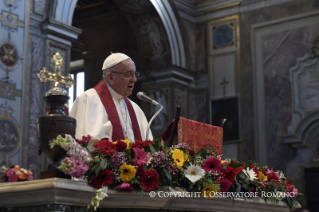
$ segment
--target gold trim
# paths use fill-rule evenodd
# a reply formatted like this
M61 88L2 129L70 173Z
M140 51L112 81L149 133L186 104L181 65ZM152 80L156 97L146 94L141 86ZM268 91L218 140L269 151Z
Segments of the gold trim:
M235 45L234 45L237 49L237 59L239 62L240 50L240 40L239 15L234 15L226 17L225 17L214 20L209 21L207 24L207 45L208 45L207 49L208 49L207 54L207 58L208 76L210 81L214 75L210 73L212 66L211 68L211 64L209 60L211 56L211 43L212 35L210 38L210 28L211 24L225 22L230 20L234 20L235 25L236 23L236 28L234 32L236 37L234 40L235 40ZM212 91L211 93L212 87L211 89L211 85L209 82L209 89L208 93L210 102L212 100L211 95L212 97ZM238 89L238 93L239 97L241 95L241 91L239 87ZM240 73L240 67L238 67L238 74ZM238 87L240 84L240 80L238 83ZM238 77L239 79L240 75L238 75Z
M94 7L105 4L103 2L99 2L97 3L91 4L84 6L82 6L76 5L74 10L77 11L78 11L89 8Z
M236 2L238 3L235 3L219 7L208 10L202 11L205 13L209 13L214 12L220 10L226 9L232 7L239 6L240 4L240 2Z

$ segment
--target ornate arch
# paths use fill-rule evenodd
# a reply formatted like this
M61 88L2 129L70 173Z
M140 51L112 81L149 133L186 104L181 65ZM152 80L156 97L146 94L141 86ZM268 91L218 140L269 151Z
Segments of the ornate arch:
M72 20L74 11L77 1L78 0L66 0L68 1L60 0L52 0L49 5L48 12L48 17L60 22L71 26L72 24Z

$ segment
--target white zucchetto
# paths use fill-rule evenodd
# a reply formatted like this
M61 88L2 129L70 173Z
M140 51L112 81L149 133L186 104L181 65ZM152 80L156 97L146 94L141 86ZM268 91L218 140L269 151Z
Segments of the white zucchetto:
M111 53L111 55L106 58L103 64L102 70L105 70L116 65L121 62L125 60L130 59L130 57L122 53Z

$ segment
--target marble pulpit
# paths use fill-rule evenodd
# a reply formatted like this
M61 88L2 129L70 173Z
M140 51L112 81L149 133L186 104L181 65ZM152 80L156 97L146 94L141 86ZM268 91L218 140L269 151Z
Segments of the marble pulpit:
M16 211L49 212L72 211L82 212L86 211L86 207L95 195L95 190L84 181L80 181L58 178L49 178L40 180L26 181L11 183L0 183L0 212ZM290 212L289 208L282 202L275 204L265 203L263 199L256 198L250 199L243 199L235 198L235 200L228 198L217 198L209 199L201 197L197 198L175 197L165 198L161 198L157 196L153 198L146 192L142 195L138 192L126 193L108 189L108 197L101 201L98 211L104 211L108 212L119 211L131 211L129 212L146 211L191 211L234 212Z

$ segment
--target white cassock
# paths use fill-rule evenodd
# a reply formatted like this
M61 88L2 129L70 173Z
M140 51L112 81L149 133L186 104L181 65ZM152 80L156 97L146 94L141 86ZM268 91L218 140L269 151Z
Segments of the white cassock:
M83 135L85 136L89 135L93 137L94 143L90 142L89 148L93 146L96 141L106 137L111 141L112 137L113 127L104 107L98 94L94 88L93 88L86 91L78 97L75 101L69 115L76 119L76 132L75 136L77 139L81 139ZM133 142L135 141L134 136L131 119L126 105L124 100L122 96L114 91L109 85L107 85L112 97L118 113L124 136L129 140ZM146 134L148 123L144 113L141 109L137 104L130 100L136 115L141 134L142 140L146 140ZM148 139L153 140L153 137L150 131Z

